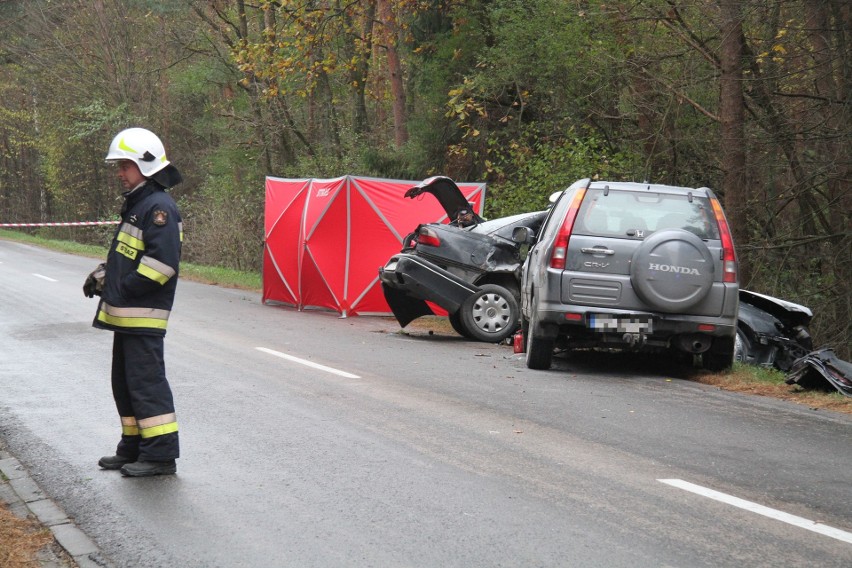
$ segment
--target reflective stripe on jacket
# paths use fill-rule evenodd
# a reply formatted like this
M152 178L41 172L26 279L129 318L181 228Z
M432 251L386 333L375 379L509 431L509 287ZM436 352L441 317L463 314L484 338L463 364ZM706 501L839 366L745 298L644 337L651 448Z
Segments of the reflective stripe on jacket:
M117 229L108 254L104 287L93 326L100 328L129 333L164 335L173 303L178 276L183 230L182 220L174 199L157 183L149 179L145 184L125 194L125 203L122 209L122 222Z

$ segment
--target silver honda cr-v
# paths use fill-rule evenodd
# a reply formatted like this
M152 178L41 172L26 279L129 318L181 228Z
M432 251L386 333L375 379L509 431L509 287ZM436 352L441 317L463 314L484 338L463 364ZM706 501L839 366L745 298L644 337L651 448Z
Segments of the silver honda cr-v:
M521 287L521 325L528 368L549 369L555 348L570 349L593 347L639 350L668 350L701 355L703 366L710 370L724 370L732 365L737 323L738 287L737 263L731 233L718 199L709 188L689 188L643 183L592 181L584 178L560 193L538 235L525 228L516 229L512 239L531 245L524 266Z

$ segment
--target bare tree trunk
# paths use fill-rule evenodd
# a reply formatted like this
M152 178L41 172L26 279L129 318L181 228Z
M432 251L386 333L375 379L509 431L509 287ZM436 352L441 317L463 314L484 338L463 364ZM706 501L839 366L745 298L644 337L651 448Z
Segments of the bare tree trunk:
M258 87L256 78L252 77L250 95L250 103L256 122L255 127L262 142L263 140L263 161L266 174L273 174L273 163L269 144L265 142L267 139L264 124L265 123L258 95ZM239 35L236 42L244 42L248 40L248 21L246 13L244 0L236 0L238 27L237 27Z
M339 158L343 158L343 153L340 135L340 125L336 109L332 88L328 74L322 69L318 69L317 89L323 96L325 104L325 112L323 118L323 128L324 134L326 134L335 154Z
M816 108L826 134L817 140L818 152L824 162L829 207L828 218L831 228L830 233L840 234L848 225L852 195L850 176L850 147L844 131L848 129L849 119L848 105L841 104L848 95L848 74L844 73L843 60L835 61L832 40L833 30L849 29L849 10L847 5L846 11L847 21L842 20L842 12L837 10L837 26L832 26L829 3L822 0L809 0L805 2L806 16L806 26L817 71L813 80L817 96L821 101ZM843 43L844 38L841 33L838 43Z
M651 80L646 69L651 68L650 74L659 72L659 67L645 58L632 57L628 60L637 71L632 76L631 84L634 102L636 107L638 131L642 137L641 141L645 158L646 159L644 169L645 179L655 179L660 171L673 171L664 161L660 132L665 127L660 123L666 119L656 110L655 101L658 90Z
M394 120L394 139L396 147L401 147L408 141L407 118L403 74L400 59L396 48L397 42L393 17L387 0L377 0L377 8L379 19L383 27L383 37L385 45L392 99L392 105Z
M353 128L356 134L367 134L370 130L368 118L366 100L366 88L370 66L370 58L373 43L372 39L376 8L375 1L369 1L363 19L363 29L361 35L362 48L359 53L355 48L356 44L354 40L345 42L347 59L357 61L349 73L349 83L353 90L352 100L353 108ZM347 19L347 27L355 33L356 23Z
M852 237L849 232L852 216L852 169L850 165L852 148L849 143L850 113L848 101L850 74L850 59L847 46L852 10L847 3L806 0L804 4L806 22L805 26L816 72L814 76L814 91L818 102L814 110L819 120L820 135L814 140L816 153L822 161L819 175L825 182L827 217L829 241L823 246L820 256L826 260L818 265L827 281L835 282L826 292L827 300L833 308L826 311L818 326L835 335L838 345L849 344L850 322L852 318Z
M745 108L743 89L743 42L741 5L738 0L720 0L722 21L721 30L722 39L720 53L721 77L720 75L721 167L724 173L722 190L724 194L725 207L736 244L743 245L749 241L747 201L748 195L748 186L746 176L746 156L744 134ZM747 285L750 279L750 270L744 261L740 264L740 281Z
M239 37L243 39L247 39L248 35L248 26L244 0L236 0L237 14L239 25Z

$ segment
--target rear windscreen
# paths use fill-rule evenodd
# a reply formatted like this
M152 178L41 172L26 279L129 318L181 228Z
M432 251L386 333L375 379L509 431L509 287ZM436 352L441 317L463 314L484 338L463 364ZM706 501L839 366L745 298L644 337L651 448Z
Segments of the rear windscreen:
M603 189L589 189L583 201L574 228L573 233L602 236L643 238L656 231L667 229L683 229L691 232L703 239L720 239L709 200L705 197L693 196L691 200L685 195L678 195L659 193L622 191L610 189L605 196Z
M511 241L513 229L520 226L525 226L530 228L537 232L548 212L546 211L531 213L525 213L512 216L495 219L483 222L470 229L473 232L494 235Z

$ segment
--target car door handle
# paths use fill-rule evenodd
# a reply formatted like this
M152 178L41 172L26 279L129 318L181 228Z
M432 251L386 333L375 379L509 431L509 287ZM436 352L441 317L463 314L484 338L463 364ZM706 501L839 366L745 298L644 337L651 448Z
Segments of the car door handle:
M615 251L610 249L600 248L595 248L585 247L580 250L584 253L592 254L614 255Z

